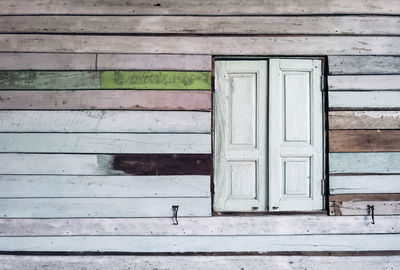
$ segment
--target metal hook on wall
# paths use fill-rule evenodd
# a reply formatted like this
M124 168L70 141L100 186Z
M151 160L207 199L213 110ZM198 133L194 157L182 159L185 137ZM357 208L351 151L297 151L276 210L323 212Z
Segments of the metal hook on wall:
M178 225L178 216L177 218L178 210L179 206L178 205L174 205L172 206L173 214L173 225Z
M369 216L371 213L372 220L371 224L375 224L374 215L374 205L367 205L367 212Z

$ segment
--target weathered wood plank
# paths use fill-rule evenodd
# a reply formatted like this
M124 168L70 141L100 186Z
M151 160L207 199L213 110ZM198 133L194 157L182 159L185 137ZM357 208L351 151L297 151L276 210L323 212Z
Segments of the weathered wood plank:
M329 235L291 235L245 236L138 236L83 236L61 237L52 236L46 237L1 237L0 250L5 251L78 251L76 252L90 251L111 252L109 251L132 252L144 252L148 253L155 252L255 252L304 251L366 251L399 250L400 234L380 234L358 235L340 235L333 234Z
M149 270L160 269L173 269L178 270L197 269L201 270L216 269L222 270L243 269L258 269L271 270L275 269L296 270L306 269L311 270L331 270L346 269L350 264L352 270L365 270L366 265L378 270L384 270L395 269L400 263L400 256L153 256L48 256L30 256L0 255L0 267L5 270L10 270L17 269L21 270L42 269L44 268L64 270L75 269L98 270L137 269Z
M347 195L334 195L329 197L329 206L331 215L368 215L368 205L374 205L374 215L396 215L400 214L400 194L349 194Z
M0 133L0 153L83 153L144 153L211 153L211 135L207 134L141 134L99 133L93 134L83 133L18 133Z
M332 152L393 152L400 151L400 130L331 130L329 133L329 151Z
M0 154L0 174L17 174L21 175L25 174L40 175L210 175L211 171L211 155L207 154L174 154L170 155L164 154L130 154L112 155L68 154Z
M369 91L365 92L353 91L334 91L328 93L329 101L329 105L330 109L335 110L350 110L354 108L357 110L364 109L397 110L400 106L399 102L400 98L400 91Z
M78 90L60 91L55 90L49 91L38 91L33 90L29 91L0 91L0 109L6 109L10 110L17 109L40 110L96 110L103 109L118 110L174 110L211 111L211 91L173 91L167 90L163 91L141 90L133 90L129 91L123 90L86 90L82 91Z
M373 37L333 36L296 36L292 37L282 36L260 36L256 37L244 36L240 37L228 36L161 36L109 36L83 35L34 35L2 34L0 38L0 52L58 52L67 53L71 52L80 53L112 53L185 54L195 54L242 55L325 55L391 55L400 54L400 37L377 36Z
M100 77L98 72L92 71L64 71L60 72L46 71L0 71L0 89L100 89Z
M179 205L179 216L208 216L212 214L210 209L211 199L206 197L200 198L41 198L7 199L0 199L0 217L21 218L62 218L69 217L73 218L82 217L170 217L172 225L172 205Z
M97 70L102 70L168 70L206 71L210 71L212 62L210 55L170 55L148 54L99 54L97 57ZM137 18L136 16L131 18Z
M96 55L92 54L58 54L36 53L0 53L0 70L96 70Z
M177 176L179 175L171 176L56 176L42 175L38 176L28 175L0 175L0 198L49 197L57 198L60 197L159 197L210 197L210 176Z
M400 129L400 111L348 111L350 112L342 111L330 111L329 114L329 129L333 130L338 129Z
M344 75L340 76L328 76L328 87L330 91L337 90L390 90L400 90L400 75Z
M0 2L1 15L34 14L87 14L94 15L99 14L103 15L114 14L118 15L122 14L129 15L154 15L165 14L172 15L176 14L189 15L237 15L250 14L254 15L269 14L366 14L400 14L400 9L396 0L385 0L377 2L372 2L364 0L356 0L352 1L340 0L331 1L327 0L320 1L316 0L302 0L298 1L288 0L278 2L271 0L252 0L244 2L238 1L221 0L217 2L208 0L199 2L191 0L171 1L165 0L161 0L156 3L143 0L128 1L124 0L103 1L99 3L91 1L85 2L74 0L63 3L56 2L49 0L21 0L16 3L11 3L7 1Z
M383 216L379 218L380 222L372 225L369 217L345 217L301 215L288 215L284 216L234 216L194 218L179 218L179 226L170 226L171 218L158 218L102 219L98 218L72 219L0 219L0 236L47 236L100 235L140 235L147 236L170 235L284 235L338 234L396 233L400 233L400 216Z
M329 70L329 74L336 75L361 74L400 74L400 57L396 56L329 56L328 59Z
M345 175L347 176L329 176L329 182L330 194L351 194L358 193L356 194L365 193L400 193L400 175L361 175L351 176Z
M158 111L0 111L0 131L3 132L128 132L151 133L210 133L211 121L211 116L209 112L187 112L172 111L168 112Z
M185 71L181 72L175 71L100 71L100 85L101 89L139 89L186 90L211 90L211 72L193 72Z
M329 153L329 167L330 173L335 174L340 173L355 173L370 174L368 173L387 174L400 173L400 152L383 152L379 153Z
M297 34L368 35L400 35L400 21L397 17L391 16L296 16L289 17L285 16L247 16L222 16L218 17L202 16L72 16L2 16L0 20L0 33L62 33L99 34L103 33L120 34L243 34Z

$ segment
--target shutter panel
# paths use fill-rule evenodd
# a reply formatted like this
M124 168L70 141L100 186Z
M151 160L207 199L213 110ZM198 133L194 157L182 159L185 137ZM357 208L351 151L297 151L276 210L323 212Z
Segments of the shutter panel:
M270 85L269 94L270 103L269 112L269 206L271 211L303 211L322 210L323 204L321 187L323 175L323 131L321 77L321 60L281 59L270 59L269 74Z
M214 107L215 131L215 142L214 175L215 187L214 210L219 211L266 211L266 161L267 89L267 61L215 61L216 76Z

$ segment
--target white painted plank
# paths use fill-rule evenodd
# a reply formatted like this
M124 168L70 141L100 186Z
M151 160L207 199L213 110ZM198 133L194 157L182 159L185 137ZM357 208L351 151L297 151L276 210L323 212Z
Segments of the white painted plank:
M211 119L211 113L207 112L173 111L168 112L156 111L0 111L0 131L3 132L122 132L161 133L165 132L178 133L210 133Z
M373 109L380 108L385 109L396 108L400 108L400 91L370 91L366 92L348 91L334 91L328 93L329 101L329 108L356 108Z
M0 153L12 152L39 153L138 153L211 153L211 135L207 134L133 134L111 133L84 134L80 133L0 133Z
M400 111L352 111L348 112L344 111L330 111L329 114L329 129L333 130L336 129L400 129Z
M330 235L293 235L245 236L83 236L61 237L50 236L48 237L1 237L0 250L5 251L74 251L78 252L91 251L110 252L114 251L123 252L144 252L148 253L155 252L274 252L287 251L291 252L298 251L363 251L400 250L399 242L400 240L400 234L339 235L332 234Z
M125 70L175 70L181 71L183 70L194 71L207 71L211 70L211 56L207 55L170 55L148 54L99 54L97 57L97 70L116 70L120 69Z
M329 165L330 173L376 173L387 174L400 173L400 152L378 152L374 153L329 153Z
M396 56L328 56L329 73L334 75L349 74L400 74L400 57Z
M329 181L330 194L351 194L358 193L356 194L369 193L400 193L400 175L360 175L356 176L330 176Z
M351 265L351 270L365 270L367 266L377 270L385 270L396 269L400 262L400 256L152 256L42 256L29 256L7 255L0 255L0 267L5 270L17 270L48 269L68 270L72 269L101 270L140 269L146 270L165 269L183 270L192 269L207 270L211 269L226 270L238 270L242 269L263 270L274 270L278 269L291 270L339 270L346 269Z
M24 16L2 16L0 20L0 33L60 33L99 34L103 33L122 34L296 34L367 35L400 35L400 20L394 16L273 16L148 16Z
M344 216L308 215L277 215L273 216L220 216L192 218L179 218L179 226L171 226L171 218L154 218L104 219L96 218L74 219L0 219L0 236L47 236L96 235L139 235L148 236L171 235L221 235L286 235L335 234L356 234L379 233L400 233L400 216L380 216L377 224L371 224L371 217L365 216L358 216L348 217Z
M5 52L58 52L68 53L72 52L79 53L102 53L177 54L195 54L244 55L346 55L350 54L357 55L391 55L400 54L400 37L376 36L372 37L364 36L360 37L348 36L296 36L292 37L278 36L259 36L255 37L245 36L241 37L219 36L113 36L79 35L32 35L2 34L0 38L0 51Z
M210 176L147 176L64 176L42 175L35 176L29 175L0 175L0 198L51 197L55 198L60 197L210 197Z
M171 217L172 224L172 205L179 205L178 216L211 216L210 204L212 199L205 197L200 198L52 198L6 199L0 199L0 218L68 218L91 217Z
M251 0L244 2L240 1L222 0L217 2L209 0L199 2L192 0L169 1L165 0L161 0L156 3L143 0L128 1L122 0L104 1L100 2L72 0L64 3L48 0L21 0L16 3L5 1L0 2L0 14L5 15L28 14L88 14L92 15L99 14L153 15L166 14L170 15L177 14L181 14L186 15L190 14L197 15L203 14L208 15L235 15L250 14L254 15L267 14L374 14L400 14L400 9L396 0L382 0L373 2L364 0L355 0L351 1L343 0L295 0L286 0L279 2L272 0Z
M339 90L343 91L344 90L400 90L400 75L343 75L341 76L328 76L328 87L330 91Z

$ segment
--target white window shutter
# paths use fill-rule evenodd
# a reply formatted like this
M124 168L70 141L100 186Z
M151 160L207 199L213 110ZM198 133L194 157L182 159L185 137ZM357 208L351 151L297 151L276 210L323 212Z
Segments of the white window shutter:
M214 109L215 137L214 176L215 189L214 210L219 211L266 211L266 171L267 163L266 158L267 154L266 141L267 135L266 131L267 121L267 61L216 61L215 65L216 75Z
M321 81L321 60L284 59L271 59L269 67L269 176L269 211L314 211L323 209L323 198L321 190L323 175L323 123Z

